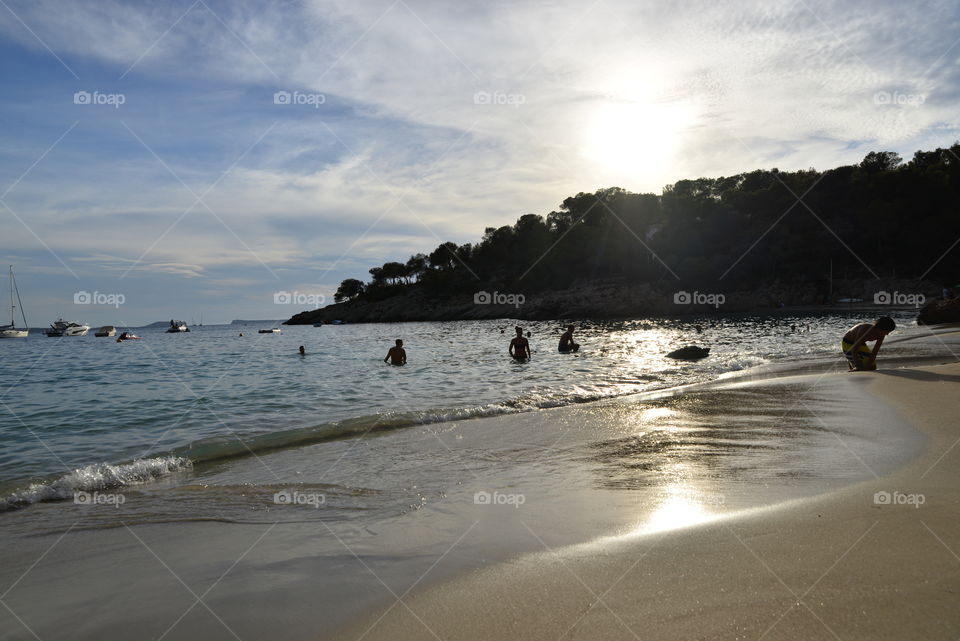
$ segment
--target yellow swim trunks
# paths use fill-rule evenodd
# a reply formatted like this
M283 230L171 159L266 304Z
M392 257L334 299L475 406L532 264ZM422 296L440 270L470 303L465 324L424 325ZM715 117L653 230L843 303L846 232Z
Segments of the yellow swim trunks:
M845 341L841 341L841 349L848 360L855 366L860 366L864 358L869 358L872 354L872 350L864 344L860 344L854 352L853 345Z

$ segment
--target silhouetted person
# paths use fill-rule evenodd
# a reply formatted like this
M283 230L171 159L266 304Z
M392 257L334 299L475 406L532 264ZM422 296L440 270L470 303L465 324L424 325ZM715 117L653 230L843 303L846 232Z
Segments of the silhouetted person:
M841 348L848 361L849 370L853 371L876 370L876 359L882 345L884 338L896 328L894 321L888 317L882 317L873 323L860 323L851 328L843 337L841 344ZM866 346L866 342L876 341L872 350Z
M558 351L562 353L577 352L580 346L573 341L574 325L569 325L561 336L558 346Z
M305 356L305 348L302 344L299 348L299 354L303 356L304 354Z
M531 352L528 339L524 337L522 328L518 325L515 329L516 331L516 335L511 341L509 348L509 353L514 359L521 360L531 358Z
M402 339L396 339L394 347L390 348L387 355L384 359L384 362L390 361L392 365L402 365L406 364L406 353L402 346L403 344Z

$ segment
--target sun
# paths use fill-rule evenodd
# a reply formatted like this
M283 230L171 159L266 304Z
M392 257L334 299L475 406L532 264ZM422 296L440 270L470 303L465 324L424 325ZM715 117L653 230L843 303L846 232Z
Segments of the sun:
M611 101L596 108L590 115L583 131L582 154L600 176L615 184L632 185L659 185L675 173L671 169L686 129L692 122L692 111L688 106L675 103Z

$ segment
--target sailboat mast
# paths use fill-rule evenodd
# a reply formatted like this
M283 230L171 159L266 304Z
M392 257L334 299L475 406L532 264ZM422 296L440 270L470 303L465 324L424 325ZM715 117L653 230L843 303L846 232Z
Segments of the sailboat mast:
M28 329L29 327L25 317L25 313L24 308L21 301L19 293L19 288L16 286L11 265L11 286L15 289L16 293L17 300L17 304L21 310L21 314L24 324L24 329ZM11 298L11 305L13 305L12 296ZM12 318L13 316L13 309L12 311Z
M10 293L11 317L11 328L15 327L15 309L13 293L13 277L12 264L9 267Z

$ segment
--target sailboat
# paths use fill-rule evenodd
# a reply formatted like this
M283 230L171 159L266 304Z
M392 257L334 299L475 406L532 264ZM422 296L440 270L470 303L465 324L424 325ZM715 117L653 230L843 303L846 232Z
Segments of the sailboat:
M11 265L9 270L10 290L11 318L11 323L8 325L0 325L0 338L27 338L29 331L20 299L19 292L16 286L13 270ZM19 329L15 327L15 310L17 305L20 306L23 323L23 328ZM16 292L16 304L14 301L14 292Z

